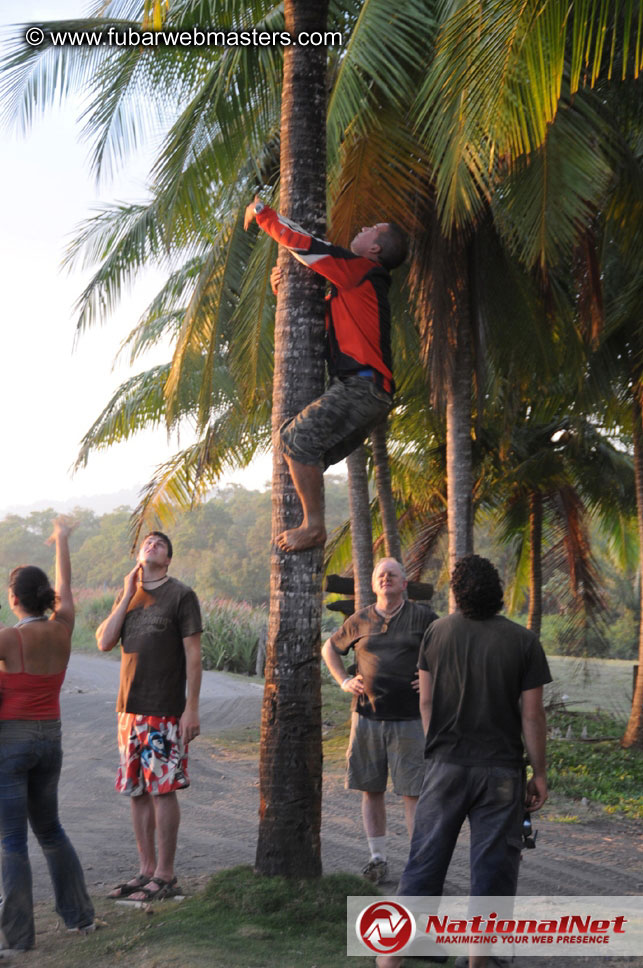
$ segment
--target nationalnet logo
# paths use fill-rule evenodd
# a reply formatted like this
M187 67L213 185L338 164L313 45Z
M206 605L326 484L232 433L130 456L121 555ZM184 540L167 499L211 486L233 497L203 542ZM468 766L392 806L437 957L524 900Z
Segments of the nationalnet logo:
M415 919L407 908L396 902L380 902L369 904L359 915L356 922L356 930L358 938L366 947L377 954L390 954L395 953L403 949L412 942L415 936L416 928Z
M510 956L582 956L615 957L639 955L643 949L643 896L470 897L461 896L436 898L420 897L368 898L351 896L347 900L347 954L363 956L366 949L377 954L443 955L480 954Z

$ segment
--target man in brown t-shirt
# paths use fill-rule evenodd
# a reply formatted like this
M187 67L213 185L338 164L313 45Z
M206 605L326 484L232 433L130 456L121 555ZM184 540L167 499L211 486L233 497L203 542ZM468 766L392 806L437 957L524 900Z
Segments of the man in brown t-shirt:
M362 871L364 877L377 885L387 879L385 792L389 771L395 793L402 796L409 836L412 832L415 810L424 772L424 738L419 709L417 660L423 635L437 616L427 605L406 600L404 594L407 583L403 566L393 558L384 558L378 562L373 572L372 583L376 603L349 616L342 627L323 644L322 655L331 674L343 690L353 695L351 732L347 754L346 788L362 791L362 817L371 857ZM342 659L353 647L358 674L347 675Z
M117 703L120 762L115 788L131 798L132 821L140 859L140 874L114 888L109 897L140 901L159 899L180 893L173 870L180 818L176 790L189 786L187 771L187 746L200 732L198 704L201 680L201 618L198 600L192 589L166 574L173 557L170 538L157 531L149 533L141 545L135 567L127 576L110 615L96 632L98 649L109 652L120 640L122 648L120 685Z

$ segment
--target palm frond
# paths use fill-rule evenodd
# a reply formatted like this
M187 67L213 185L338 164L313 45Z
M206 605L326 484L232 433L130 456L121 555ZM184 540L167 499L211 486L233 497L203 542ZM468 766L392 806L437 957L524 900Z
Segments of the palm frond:
M203 378L198 400L197 416L201 429L208 424L212 403L212 387L211 376L215 369L215 359L226 336L226 324L234 312L252 242L248 234L243 231L243 213L238 211L234 220L221 227L221 234L205 259L195 285L177 341L165 390L166 394L168 421L173 419L182 380L186 377L191 378L190 361L193 354L198 353L203 356Z
M564 263L580 237L585 234L603 203L613 170L612 160L601 146L608 145L604 123L583 98L579 98L574 104L559 112L554 123L550 125L541 148L517 162L502 184L502 190L494 195L492 206L498 230L528 268L538 266L542 269Z
M164 338L177 337L185 315L185 304L186 294L192 290L195 280L202 269L203 258L190 260L169 276L159 292L154 298L137 324L119 346L117 358L129 351L129 359L130 365L150 348L156 345Z
M345 132L336 164L330 167L329 180L329 193L331 200L331 233L334 243L347 246L356 228L374 221L395 221L411 234L417 232L421 227L418 218L418 207L427 191L426 172L428 161L425 151L406 126L398 124L393 109L381 110L366 133L354 124ZM387 204L383 211L383 199Z
M189 508L228 470L248 465L255 455L267 450L271 444L269 407L264 407L247 414L236 408L231 408L211 424L201 439L189 447L177 453L168 461L161 465L141 493L141 499L132 516L133 543L137 542L141 530L150 520L171 521L175 511Z
M394 5L386 0L366 0L359 6L358 15L337 63L328 104L328 128L329 160L333 166L333 146L339 146L346 132L357 123L369 128L369 122L384 102L397 107L399 113L408 104L417 73L426 61L426 52L431 46L435 26L430 5L422 0L402 0Z
M159 215L159 203L154 199L150 204L117 204L106 207L102 212L84 222L66 255L64 263L67 267L89 266L101 261L100 266L77 301L76 308L78 314L77 329L80 333L87 327L103 320L105 315L111 313L118 304L124 288L133 281L137 271L153 262L162 263L166 256L168 239L165 234L163 222Z
M169 364L164 364L129 378L116 391L104 409L82 439L81 446L75 465L75 470L85 466L91 452L109 448L113 444L127 439L144 427L159 426L165 419L165 410L163 388L169 369Z
M474 0L456 6L446 5L448 13L438 36L435 58L418 93L416 104L421 134L433 152L440 217L444 226L459 225L477 216L489 199L495 169L542 146L549 136L549 127L565 106L565 85L572 98L581 87L589 88L602 78L637 77L643 63L643 47L639 40L643 22L643 8L630 0L623 5L616 0L584 0L571 6L561 0L494 0L481 6Z

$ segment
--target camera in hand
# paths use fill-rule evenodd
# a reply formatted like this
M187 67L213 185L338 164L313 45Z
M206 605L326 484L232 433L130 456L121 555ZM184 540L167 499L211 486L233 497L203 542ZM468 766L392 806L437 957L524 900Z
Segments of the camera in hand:
M523 849L534 849L536 846L537 831L533 831L530 813L525 812L523 817L522 826Z

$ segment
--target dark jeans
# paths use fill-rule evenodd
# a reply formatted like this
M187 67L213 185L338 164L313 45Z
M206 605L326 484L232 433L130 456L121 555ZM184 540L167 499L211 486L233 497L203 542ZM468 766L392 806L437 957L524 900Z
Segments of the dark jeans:
M28 820L42 848L48 865L55 893L56 909L68 928L84 927L94 920L94 911L86 889L84 877L77 854L59 822L57 794L62 761L61 726L59 721L0 720L0 832L2 840L2 861L3 903L0 915L0 924L7 946L24 950L33 947L35 939L33 914L32 877L27 848Z
M398 894L409 896L440 896L457 839L464 820L468 817L470 825L470 896L512 896L516 893L521 844L521 826L523 811L523 769L488 766L465 766L429 759L417 808L409 857L398 888Z

